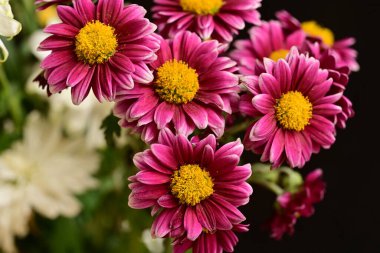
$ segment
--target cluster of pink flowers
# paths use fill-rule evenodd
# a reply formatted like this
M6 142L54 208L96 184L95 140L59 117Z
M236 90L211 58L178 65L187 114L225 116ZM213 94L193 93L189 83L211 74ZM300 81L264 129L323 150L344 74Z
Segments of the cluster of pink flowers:
M244 148L261 155L261 161L270 162L274 169L286 163L292 168L302 168L310 159L312 154L328 148L335 142L336 128L344 128L348 119L354 115L351 102L344 94L351 72L359 69L356 59L357 53L352 47L354 38L335 41L332 31L312 21L301 23L285 11L277 13L278 20L261 21L258 10L262 0L155 0L152 10L155 24L145 18L146 10L135 4L125 5L123 0L100 0L95 4L90 0L36 0L39 9L58 3L57 10L61 23L48 26L44 31L52 35L40 44L39 49L52 52L40 63L44 73L39 78L49 93L58 93L65 89L71 89L73 104L80 104L92 91L99 101L115 101L114 113L120 120L120 127L134 129L146 143L151 145L149 149L135 155L134 163L140 172L130 178L131 193L129 203L132 208L151 208L155 219L152 228L152 236L173 238L174 252L181 253L190 248L197 253L209 253L232 252L238 240L235 232L247 232L248 226L241 223L246 219L237 208L248 203L253 188L245 181L251 176L251 164L239 165ZM321 172L317 171L307 177L303 188L297 193L285 193L278 198L278 214L272 223L272 236L279 239L285 233L292 233L297 216L309 216L312 212L312 205L323 198L324 184L321 180ZM218 143L226 129L226 117L233 114L244 122L254 121L246 130L244 142ZM235 35L245 28L246 23L257 25L250 30L250 39L233 41Z
M294 226L299 217L310 217L314 212L314 207L313 205L323 200L325 192L325 183L322 178L322 171L318 169L308 174L302 187L295 193L286 192L277 197L277 212L273 219L270 221L271 232L271 236L276 239L281 239L285 233L291 235L294 233Z

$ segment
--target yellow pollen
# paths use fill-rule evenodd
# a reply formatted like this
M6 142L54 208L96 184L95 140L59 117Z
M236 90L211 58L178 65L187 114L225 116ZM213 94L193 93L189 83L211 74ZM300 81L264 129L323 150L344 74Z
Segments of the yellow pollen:
M159 96L163 100L170 103L179 104L185 104L193 100L199 88L198 75L194 69L188 66L186 62L174 60L170 60L165 62L162 66L158 68L156 78L155 87L155 91Z
M87 23L79 32L76 36L75 51L78 59L90 65L98 64L102 64L108 61L116 52L117 47L118 43L114 28L101 22L97 20Z
M281 59L285 59L287 55L289 52L289 50L283 49L279 49L279 50L272 52L269 57L271 59L274 61L277 61Z
M211 177L208 171L206 171L200 168L199 165L182 165L179 170L175 171L172 177L171 182L171 193L177 198L178 198L180 203L189 205L194 206L198 204L203 200L207 198L212 195L214 191L213 188L214 185Z
M199 15L214 15L219 12L220 9L223 5L224 4L222 0L180 0L180 5L184 11L195 13Z
M313 21L309 21L307 22L303 22L301 25L301 26L305 33L312 37L317 37L321 39L323 43L331 47L332 46L333 46L335 40L334 35L334 34L330 29L320 26L317 22Z
M312 117L312 113L313 107L308 98L304 96L301 92L295 91L291 91L282 95L281 98L276 100L275 111L275 115L278 122L284 129L298 131L302 131L306 126L310 124L310 120Z

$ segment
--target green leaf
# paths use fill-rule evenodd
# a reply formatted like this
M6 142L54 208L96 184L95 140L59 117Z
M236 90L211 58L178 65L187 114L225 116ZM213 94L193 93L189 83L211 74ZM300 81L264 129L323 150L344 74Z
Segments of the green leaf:
M118 123L119 118L115 117L112 113L104 119L100 128L104 130L104 134L106 142L107 142L108 146L114 147L115 145L115 141L114 137L120 137L121 135L121 128Z

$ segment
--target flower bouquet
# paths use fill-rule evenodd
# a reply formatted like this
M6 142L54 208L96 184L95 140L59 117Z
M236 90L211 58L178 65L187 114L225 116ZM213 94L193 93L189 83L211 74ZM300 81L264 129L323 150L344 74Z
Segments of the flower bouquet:
M298 219L313 216L315 205L323 200L326 188L322 169L316 169L306 174L301 170L314 154L331 147L336 139L338 129L344 129L348 120L354 116L353 106L345 92L351 73L359 70L354 38L336 39L333 32L314 21L300 21L286 11L277 11L275 20L263 21L260 15L261 0L152 0L148 11L137 3L127 3L122 0L54 0L18 1L0 0L0 104L0 250L6 253L23 252L139 252L210 253L234 252L240 234L251 229L241 208L251 202L260 205L252 195L256 187L261 187L275 194L272 217L262 226L275 241L294 233Z

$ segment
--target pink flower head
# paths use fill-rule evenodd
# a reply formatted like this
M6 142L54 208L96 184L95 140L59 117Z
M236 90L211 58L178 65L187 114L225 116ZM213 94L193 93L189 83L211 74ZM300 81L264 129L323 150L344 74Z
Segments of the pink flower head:
M270 223L271 235L274 238L278 240L282 238L284 234L292 235L294 232L294 227L298 218L301 217L309 217L313 215L314 211L314 204L322 201L324 197L326 185L322 178L322 170L318 169L308 174L305 180L303 187L297 192L293 194L289 192L284 193L277 198L278 207L279 207L276 214Z
M226 57L219 57L218 42L214 40L203 42L195 33L187 32L181 32L175 36L173 40L161 40L161 48L157 53L159 58L150 65L154 72L154 80L148 84L136 83L135 87L131 90L120 89L116 99L115 115L121 118L120 124L124 127L131 127L142 134L143 140L149 143L154 142L157 138L159 130L167 127L180 134L188 136L197 128L210 130L219 137L223 135L225 124L223 113L232 113L231 102L237 99L239 88L237 75L232 73L236 71L235 62Z
M204 40L215 39L222 43L228 43L232 41L234 34L238 34L239 30L243 30L246 22L253 24L260 24L260 15L257 10L261 5L261 0L209 0L205 1L193 0L154 0L156 5L152 9L154 18L159 30L163 36L168 36L172 37L179 32L188 30L196 33Z
M159 41L153 33L156 28L149 20L144 18L146 11L138 5L130 5L125 8L123 0L99 0L96 6L91 0L76 0L73 7L67 6L58 6L58 14L63 23L48 26L44 32L54 34L40 44L39 50L53 51L52 53L42 61L41 66L45 71L45 77L49 85L49 91L56 94L66 88L71 87L73 104L80 104L87 96L91 88L99 101L108 100L114 100L117 86L130 90L134 85L134 81L141 83L148 83L152 81L153 77L146 64L156 59L155 51L159 49Z
M285 160L292 168L297 167L301 168L310 158L312 153L318 153L321 147L328 149L335 141L335 125L330 119L340 113L342 108L334 104L342 97L342 92L328 94L334 81L328 77L328 71L320 69L320 62L314 58L301 54L293 47L285 60L281 59L276 62L269 59L263 60L266 72L258 76L246 77L246 84L249 94L241 96L240 111L248 116L260 118L247 130L244 141L245 147L258 154L262 154L261 161L270 161L275 167L279 167Z
M243 149L243 145L238 141L229 143L217 149L215 135L210 135L204 139L192 143L183 135L175 136L168 128L161 131L157 144L152 144L150 149L135 155L134 162L140 171L134 176L130 177L132 193L129 197L129 207L140 209L152 207L152 215L158 214L152 226L152 235L158 237L170 237L174 238L185 237L189 240L194 241L204 232L213 234L220 230L227 231L232 229L246 219L237 207L248 203L252 190L251 186L245 182L251 175L251 168L250 164L238 166Z
M192 253L213 253L234 252L234 248L238 242L238 238L234 232L248 232L248 226L240 224L233 226L232 230L219 230L214 233L208 233L204 232L194 241L189 240L186 238L178 238L173 242L174 246L173 253L183 253L192 248Z
M249 32L251 39L237 40L235 44L236 49L231 53L231 57L238 62L240 72L244 75L257 75L264 71L263 62L264 58L270 58L275 61L276 61L282 58L284 59L292 47L295 46L300 50L304 44L307 35L301 30L297 30L291 33L285 33L281 23L275 20L267 22L263 22L261 26L251 28Z
M35 0L35 5L37 6L37 10L41 11L53 5L61 4L65 4L70 3L73 1L71 0Z
M297 21L288 17L287 22L271 21L267 22L263 22L261 26L250 29L250 39L244 40L238 40L235 44L236 49L231 53L231 57L238 62L240 72L245 75L258 75L266 71L263 64L264 58L270 58L275 61L281 59L285 59L291 47L296 46L298 50L302 53L308 54L321 62L320 67L329 71L329 77L333 79L333 84L329 93L344 92L348 82L350 70L347 65L341 64L339 62L334 49L325 46L320 40L316 41L311 41L306 39L308 35L303 29L295 28L300 26ZM355 115L352 108L352 104L347 97L343 96L335 104L342 107L342 112L330 119L340 128L345 128L347 120ZM287 13L280 13L278 17L282 18Z
M312 42L317 41L321 42L323 47L331 50L331 54L336 58L337 64L340 67L348 66L351 71L358 71L360 67L357 61L357 51L351 47L355 44L355 38L346 38L341 40L335 41L334 33L330 29L322 27L314 21L310 21L302 23L286 11L279 11L276 15L286 30L291 33L298 30L303 30L308 36L308 40Z

